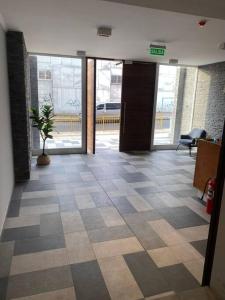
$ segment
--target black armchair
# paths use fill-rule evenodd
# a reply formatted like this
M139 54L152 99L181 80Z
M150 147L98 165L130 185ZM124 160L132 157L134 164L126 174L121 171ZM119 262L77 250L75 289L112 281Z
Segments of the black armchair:
M190 133L186 135L181 135L179 141L179 143L176 150L178 150L181 144L182 145L188 147L189 149L190 157L191 155L191 151L192 147L196 147L197 145L197 140L201 138L205 138L206 136L206 131L202 129L197 128L193 128Z

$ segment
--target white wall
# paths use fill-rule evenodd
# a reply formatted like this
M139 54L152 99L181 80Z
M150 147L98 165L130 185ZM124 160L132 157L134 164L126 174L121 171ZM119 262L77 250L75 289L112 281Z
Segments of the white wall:
M219 299L225 299L225 189L224 187L223 197L220 215L220 219L217 237L216 247L212 273L211 282L210 286L217 295Z
M3 29L0 23L0 235L1 233L7 211L11 196L14 184L13 160L12 147L11 133L10 118L10 107L8 89L7 61L6 54L6 45L5 34Z

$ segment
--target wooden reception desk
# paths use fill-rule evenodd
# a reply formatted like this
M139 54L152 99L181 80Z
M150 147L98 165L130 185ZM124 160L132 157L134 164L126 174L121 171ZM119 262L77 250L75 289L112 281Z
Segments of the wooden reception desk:
M195 170L194 179L193 185L199 190L203 192L207 181L210 178L216 177L219 159L220 150L221 146L220 144L204 140L199 140L198 142L198 146L196 162Z

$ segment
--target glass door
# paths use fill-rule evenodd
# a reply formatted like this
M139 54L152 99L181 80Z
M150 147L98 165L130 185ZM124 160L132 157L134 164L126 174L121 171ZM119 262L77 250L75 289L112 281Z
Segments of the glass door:
M83 128L85 124L84 118L85 80L85 63L82 58L58 56L47 55L32 55L30 58L31 84L31 105L40 111L44 104L52 105L54 110L54 124L53 139L48 139L46 142L46 149L49 154L54 153L80 153L84 152L86 148L84 134L85 130ZM34 128L33 133L33 149L38 151L42 146L42 140ZM36 80L36 90L35 87L35 82L31 82Z

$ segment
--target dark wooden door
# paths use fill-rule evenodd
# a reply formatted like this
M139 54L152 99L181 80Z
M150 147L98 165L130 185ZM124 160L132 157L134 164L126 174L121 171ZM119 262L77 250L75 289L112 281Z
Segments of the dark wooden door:
M121 104L120 144L119 151L129 151L140 150L138 151L150 150L151 143L152 123L154 103L156 70L156 63L148 63L134 62L131 64L124 63L123 70L122 95Z
M86 66L87 68L87 153L90 154L94 154L95 152L95 105L95 91L96 77L95 73L96 69L96 63L95 59L89 59L88 57Z

